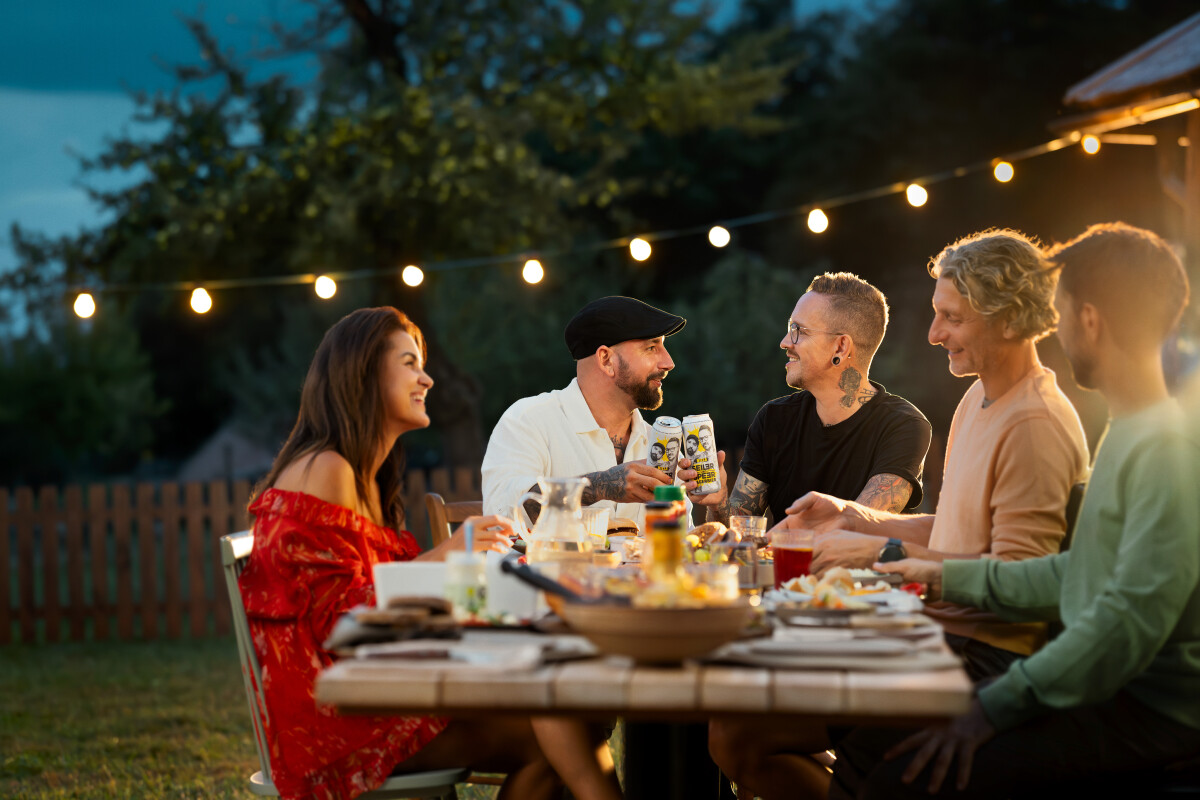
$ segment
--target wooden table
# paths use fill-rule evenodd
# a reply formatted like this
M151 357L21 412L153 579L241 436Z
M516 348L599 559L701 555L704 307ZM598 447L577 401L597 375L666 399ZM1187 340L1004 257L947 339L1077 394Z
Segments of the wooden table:
M397 669L386 660L343 660L321 673L317 683L317 699L348 713L433 713L460 716L493 715L497 713L544 714L601 718L614 716L667 721L701 721L716 716L808 717L832 724L917 724L965 713L973 687L962 669L910 673L825 670L805 671L689 664L675 667L638 667L625 659L612 657L547 665L528 672L509 673L476 671ZM470 632L463 641L473 642Z
M520 673L401 668L385 660L344 659L323 672L317 680L316 699L347 713L441 714L462 717L508 714L566 715L581 718L668 722L703 722L715 717L750 719L786 719L837 725L860 724L914 726L942 720L967 711L973 687L961 668L909 673L830 670L798 671L689 663L674 667L638 667L626 659L610 657L551 664ZM684 750L664 744L661 765L668 775L685 774ZM468 632L463 640L468 644L483 638ZM530 641L529 634L514 635L513 643ZM630 797L644 796L633 787L626 786Z

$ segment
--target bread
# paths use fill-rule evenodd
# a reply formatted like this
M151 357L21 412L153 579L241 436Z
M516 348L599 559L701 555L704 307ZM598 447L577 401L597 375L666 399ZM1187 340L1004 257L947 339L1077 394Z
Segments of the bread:
M730 534L728 528L720 522L713 521L702 524L691 529L688 533L696 535L699 539L701 546L706 546L726 541Z
M446 615L452 612L452 604L444 598L432 596L395 596L388 599L388 609L425 609L427 614L438 615Z

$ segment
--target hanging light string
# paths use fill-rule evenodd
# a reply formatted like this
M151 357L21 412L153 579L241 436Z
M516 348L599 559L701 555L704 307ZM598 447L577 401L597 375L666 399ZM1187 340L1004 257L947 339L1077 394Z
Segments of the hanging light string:
M809 229L816 234L824 232L831 224L826 211L851 204L902 193L915 208L926 204L929 186L985 170L992 171L997 180L1006 183L1014 177L1014 163L1079 144L1089 156L1098 152L1102 141L1124 144L1154 144L1154 137L1142 137L1136 142L1130 137L1090 134L1083 136L1077 132L991 159L930 174L907 181L901 181L783 209L761 212L707 224L620 237L549 251L509 253L438 261L425 264L331 272L201 280L113 284L71 287L67 293L76 294L75 311L81 317L90 317L96 309L93 293L113 293L155 291L190 291L192 308L198 313L206 313L212 305L210 291L269 286L312 285L320 298L327 299L336 294L338 282L400 274L405 284L414 287L422 283L426 272L438 272L524 262L522 276L530 285L539 282L546 273L541 259L552 259L627 247L635 260L644 261L650 257L654 242L706 234L712 246L723 247L731 241L730 230L791 217L806 216Z

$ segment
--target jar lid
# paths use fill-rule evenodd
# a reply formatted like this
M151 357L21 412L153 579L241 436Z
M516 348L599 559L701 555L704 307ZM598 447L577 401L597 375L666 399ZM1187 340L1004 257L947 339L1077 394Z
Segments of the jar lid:
M655 501L681 501L685 500L685 494L682 486L672 485L660 485L655 487L654 492Z

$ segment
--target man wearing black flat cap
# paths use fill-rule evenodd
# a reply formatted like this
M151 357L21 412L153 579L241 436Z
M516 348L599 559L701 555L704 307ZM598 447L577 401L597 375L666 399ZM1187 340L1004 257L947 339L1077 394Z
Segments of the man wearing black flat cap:
M482 467L484 513L511 515L521 494L536 487L538 477L587 477L591 485L585 490L583 504L611 508L613 517L629 517L644 525L644 503L653 499L654 487L670 482L662 472L647 464L650 428L637 409L656 410L662 403L662 383L674 366L664 340L684 327L686 320L630 297L610 296L587 303L567 324L565 331L566 346L576 362L577 376L567 387L516 401L502 416L491 435ZM538 509L531 501L524 510L534 520Z

